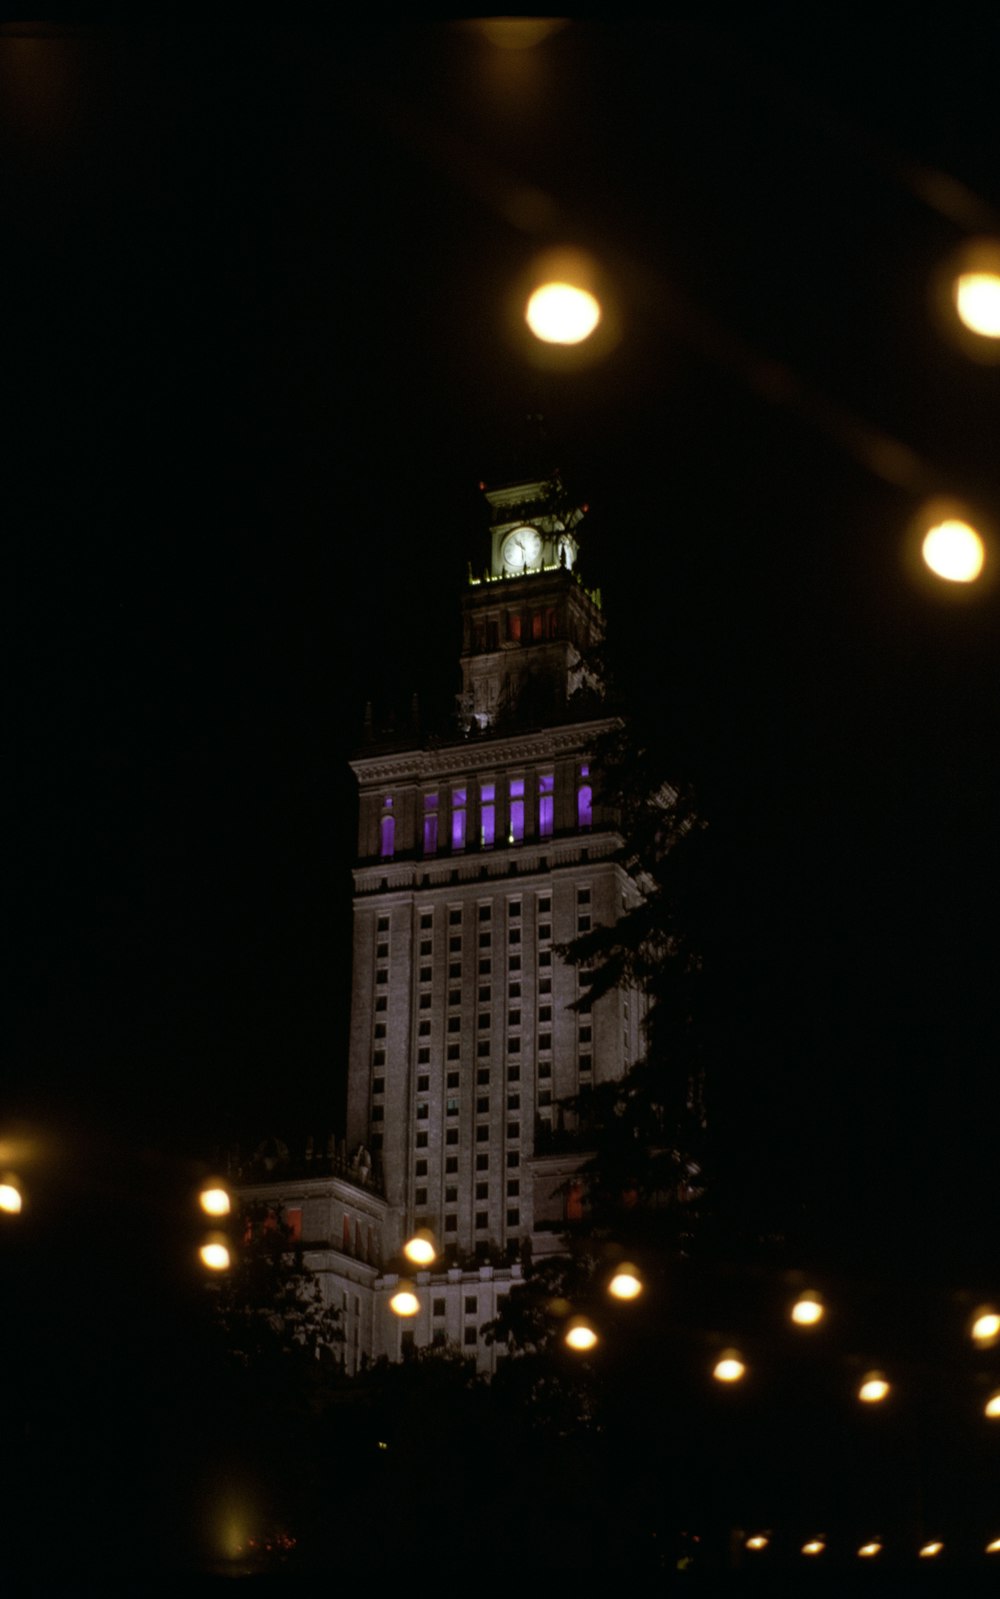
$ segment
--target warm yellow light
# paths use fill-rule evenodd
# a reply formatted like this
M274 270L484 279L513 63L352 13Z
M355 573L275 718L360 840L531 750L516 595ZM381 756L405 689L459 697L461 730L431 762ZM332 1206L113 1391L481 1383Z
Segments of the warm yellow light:
M736 1352L730 1351L718 1360L714 1368L713 1375L716 1380L726 1383L733 1383L742 1379L746 1370L745 1364Z
M825 1548L825 1542L820 1539L814 1539L809 1541L802 1546L801 1553L805 1555L813 1556L821 1554Z
M0 1210L9 1214L18 1214L22 1208L22 1196L19 1186L9 1180L4 1180L0 1185Z
M791 1307L791 1319L799 1325L805 1326L817 1324L823 1318L825 1309L818 1295L810 1290L802 1294Z
M1000 274L994 271L967 271L959 274L954 283L953 290L955 304L958 315L964 326L974 333L987 338L1000 338Z
M950 582L967 583L975 581L981 574L985 559L985 547L979 534L967 523L956 518L948 518L931 527L925 535L922 546L923 559L928 568L938 576Z
M225 1243L221 1241L215 1240L204 1243L199 1250L200 1259L205 1267L211 1270L220 1272L229 1269L231 1259L229 1250Z
M872 1372L865 1377L858 1390L858 1398L865 1403L876 1403L885 1399L890 1392L890 1385L881 1373Z
M420 1305L418 1297L410 1284L404 1282L399 1284L389 1301L390 1308L397 1316L405 1318L417 1315Z
M598 1341L598 1335L592 1325L584 1318L575 1318L568 1327L564 1336L564 1340L568 1347L577 1352L586 1352L594 1348Z
M435 1241L429 1230L421 1229L406 1242L403 1252L413 1264L423 1267L431 1265L436 1258L437 1253Z
M990 1553L1000 1553L1000 1538L993 1540L986 1545L985 1552Z
M220 1217L228 1215L231 1210L230 1196L224 1187L214 1184L201 1189L199 1196L199 1202L202 1209L205 1213L214 1217Z
M629 1264L623 1264L617 1268L608 1285L608 1290L614 1297L624 1300L631 1300L639 1296L643 1289L643 1285L636 1268Z
M747 1538L746 1543L747 1548L753 1550L761 1550L767 1547L769 1539L766 1535L758 1534Z
M587 290L569 283L552 281L537 287L529 298L525 310L525 318L532 333L542 342L563 345L575 345L583 342L593 333L601 319L601 307L595 296Z
M987 1417L994 1418L1000 1416L1000 1390L996 1390L987 1401L984 1408L984 1413Z
M992 1344L1000 1334L1000 1316L993 1310L984 1308L977 1313L971 1327L971 1336L974 1341L982 1345Z
M876 1541L872 1541L859 1547L857 1552L859 1557L868 1558L876 1556L881 1550L882 1546L880 1542Z
M939 1541L931 1541L922 1546L919 1551L919 1558L931 1558L936 1556L941 1553L944 1547L943 1543Z

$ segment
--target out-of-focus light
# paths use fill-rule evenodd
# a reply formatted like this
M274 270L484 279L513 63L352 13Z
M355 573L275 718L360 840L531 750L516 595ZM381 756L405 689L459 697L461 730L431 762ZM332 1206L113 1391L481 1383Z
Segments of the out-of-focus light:
M226 1244L221 1240L214 1239L204 1242L199 1251L199 1256L203 1264L207 1269L218 1272L229 1270L231 1262L230 1252Z
M975 1342L982 1346L988 1346L995 1343L1000 1332L1000 1315L990 1307L983 1307L975 1315L970 1330L970 1335Z
M746 1368L745 1364L736 1351L727 1351L717 1362L713 1370L713 1376L717 1381L725 1383L734 1383L740 1381L745 1374Z
M988 1417L993 1418L1000 1417L1000 1390L996 1390L987 1401L984 1407L984 1414Z
M880 1372L870 1372L865 1377L859 1387L857 1397L864 1403L878 1403L885 1399L890 1391L890 1384Z
M529 17L512 16L475 19L474 26L488 42L496 48L507 50L523 50L535 47L552 34L566 26L566 19L561 18Z
M949 582L968 583L975 581L981 574L985 559L985 547L979 534L968 523L956 518L949 518L935 524L927 531L922 544L922 553L925 564L936 575Z
M930 1541L922 1546L918 1553L920 1558L931 1558L935 1557L943 1551L944 1546L942 1542L938 1541Z
M860 1546L857 1552L859 1557L866 1558L870 1558L879 1554L882 1548L881 1542L874 1540Z
M203 1211L207 1214L214 1217L221 1217L229 1215L231 1210L231 1203L229 1194L225 1188L220 1184L214 1182L203 1187L199 1194L199 1203Z
M769 1542L768 1536L764 1534L757 1534L751 1536L746 1539L746 1547L751 1550L762 1550L768 1546Z
M641 1294L643 1285L636 1268L629 1264L623 1264L617 1268L608 1285L608 1290L614 1297L624 1300L633 1300Z
M23 1200L19 1182L11 1176L5 1176L0 1182L0 1211L10 1214L18 1214L22 1210Z
M411 1284L405 1281L399 1283L389 1300L389 1306L393 1313L399 1317L406 1318L416 1315L420 1307L419 1299Z
M801 1554L809 1556L816 1556L822 1554L825 1549L825 1540L818 1538L807 1541L801 1548Z
M601 319L601 305L589 290L567 282L551 281L537 287L529 298L525 310L525 318L532 333L542 342L563 345L575 345L583 342L594 332Z
M594 1348L598 1341L598 1335L591 1323L581 1316L573 1319L567 1328L564 1337L564 1341L568 1347L576 1352L586 1352Z
M997 1538L988 1543L985 1548L985 1553L1000 1553L1000 1538Z
M813 1291L804 1291L792 1306L790 1311L791 1319L797 1324L803 1326L815 1325L822 1319L825 1313L825 1308L819 1295Z
M437 1257L436 1243L430 1231L426 1229L421 1229L412 1236L404 1246L403 1252L413 1264L423 1267L431 1265Z
M955 307L960 320L970 332L986 338L1000 338L1000 273L994 271L973 270L960 273L954 280L953 293Z

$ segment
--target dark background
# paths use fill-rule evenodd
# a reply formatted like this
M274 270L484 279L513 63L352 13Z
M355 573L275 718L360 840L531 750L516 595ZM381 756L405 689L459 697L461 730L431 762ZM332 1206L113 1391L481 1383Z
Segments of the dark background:
M581 533L584 575L599 584L632 690L660 708L678 776L695 781L723 863L712 886L714 1025L725 1054L713 1111L733 1192L768 1196L775 1222L856 1264L898 1260L973 1281L994 1259L996 1083L998 592L957 598L911 580L903 555L924 492L948 492L997 514L996 368L971 362L932 315L932 277L970 231L988 231L997 194L996 33L799 24L771 12L740 28L573 22L529 52L499 51L472 25L390 29L7 27L2 34L5 521L10 627L10 1050L4 1099L11 1121L179 1156L274 1132L340 1128L345 1069L354 801L347 765L367 697L402 716L418 689L426 723L447 719L456 682L458 598L467 565L487 550L480 479L502 480L525 413L545 413L554 463L591 510ZM535 251L568 240L596 253L617 301L622 338L603 361L575 370L539 370L509 308Z

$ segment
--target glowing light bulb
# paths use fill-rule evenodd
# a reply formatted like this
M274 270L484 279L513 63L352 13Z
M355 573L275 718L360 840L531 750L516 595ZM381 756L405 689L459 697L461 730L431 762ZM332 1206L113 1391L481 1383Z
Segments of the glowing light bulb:
M764 1534L757 1534L747 1538L746 1543L747 1548L753 1550L761 1550L767 1547L770 1539Z
M824 1540L816 1538L807 1542L802 1546L801 1553L808 1556L815 1556L821 1554L825 1548L825 1544Z
M575 345L581 343L591 335L599 324L602 313L599 301L588 290L566 282L553 281L542 284L532 292L525 308L525 318L532 333L542 342L563 345Z
M814 1325L820 1321L825 1314L825 1308L818 1294L812 1291L805 1291L793 1304L790 1311L791 1319L797 1324L803 1326Z
M870 1558L876 1556L881 1550L882 1546L880 1542L876 1540L867 1543L860 1546L857 1552L859 1557L866 1558Z
M636 1268L628 1264L620 1265L608 1284L608 1290L614 1297L624 1300L632 1300L642 1293L643 1285Z
M432 1264L436 1258L437 1252L435 1241L429 1230L421 1229L405 1243L403 1252L413 1264L424 1267Z
M944 1547L943 1543L939 1541L932 1541L923 1545L919 1551L919 1558L932 1558L941 1553Z
M220 1240L209 1240L202 1245L199 1251L200 1258L204 1266L210 1270L220 1272L228 1270L231 1262L230 1252L226 1244Z
M994 1343L1000 1333L1000 1315L991 1309L985 1308L976 1313L970 1331L972 1339L980 1345L988 1345Z
M219 1184L212 1183L203 1187L199 1194L199 1203L202 1209L206 1214L216 1217L222 1217L230 1214L231 1206L230 1196L224 1187Z
M0 1211L10 1214L18 1214L22 1208L22 1196L19 1185L9 1179L5 1179L0 1184Z
M718 1381L726 1383L732 1383L740 1381L745 1374L746 1368L745 1364L735 1351L729 1351L720 1358L713 1369L713 1376Z
M967 523L956 518L948 518L932 526L925 535L922 546L922 556L927 567L938 576L949 582L968 583L975 581L981 574L985 560L985 547L979 534Z
M394 1314L402 1318L407 1318L418 1314L420 1303L418 1297L409 1283L401 1282L389 1299L389 1306Z
M881 1373L871 1372L864 1379L858 1389L858 1398L864 1403L878 1403L885 1399L890 1391L890 1385Z
M954 281L953 293L956 310L960 320L968 330L984 338L1000 338L1000 275L996 271L979 271L961 272Z
M984 1414L988 1417L993 1418L1000 1417L1000 1390L996 1390L987 1401L984 1407Z
M565 1332L564 1341L568 1347L577 1352L586 1352L594 1348L598 1341L598 1335L592 1325L584 1318L575 1318Z

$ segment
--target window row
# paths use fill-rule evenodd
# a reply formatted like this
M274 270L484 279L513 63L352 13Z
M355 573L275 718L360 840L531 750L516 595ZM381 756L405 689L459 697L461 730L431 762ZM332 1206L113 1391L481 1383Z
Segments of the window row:
M523 842L532 826L527 807L533 806L533 836L542 839L551 837L554 831L555 775L551 772L538 774L533 785L524 776L510 777L503 784L487 778L472 786L452 787L449 805L442 791L428 792L423 795L422 846L424 856L437 855L441 844L442 825L447 823L450 850L463 851L472 840L485 849L492 848L501 836L511 845ZM578 767L576 790L576 822L579 830L591 829L593 818L593 795L588 762ZM379 853L382 860L393 858L396 848L396 821L393 794L383 795L379 825ZM475 821L469 820L475 803Z

